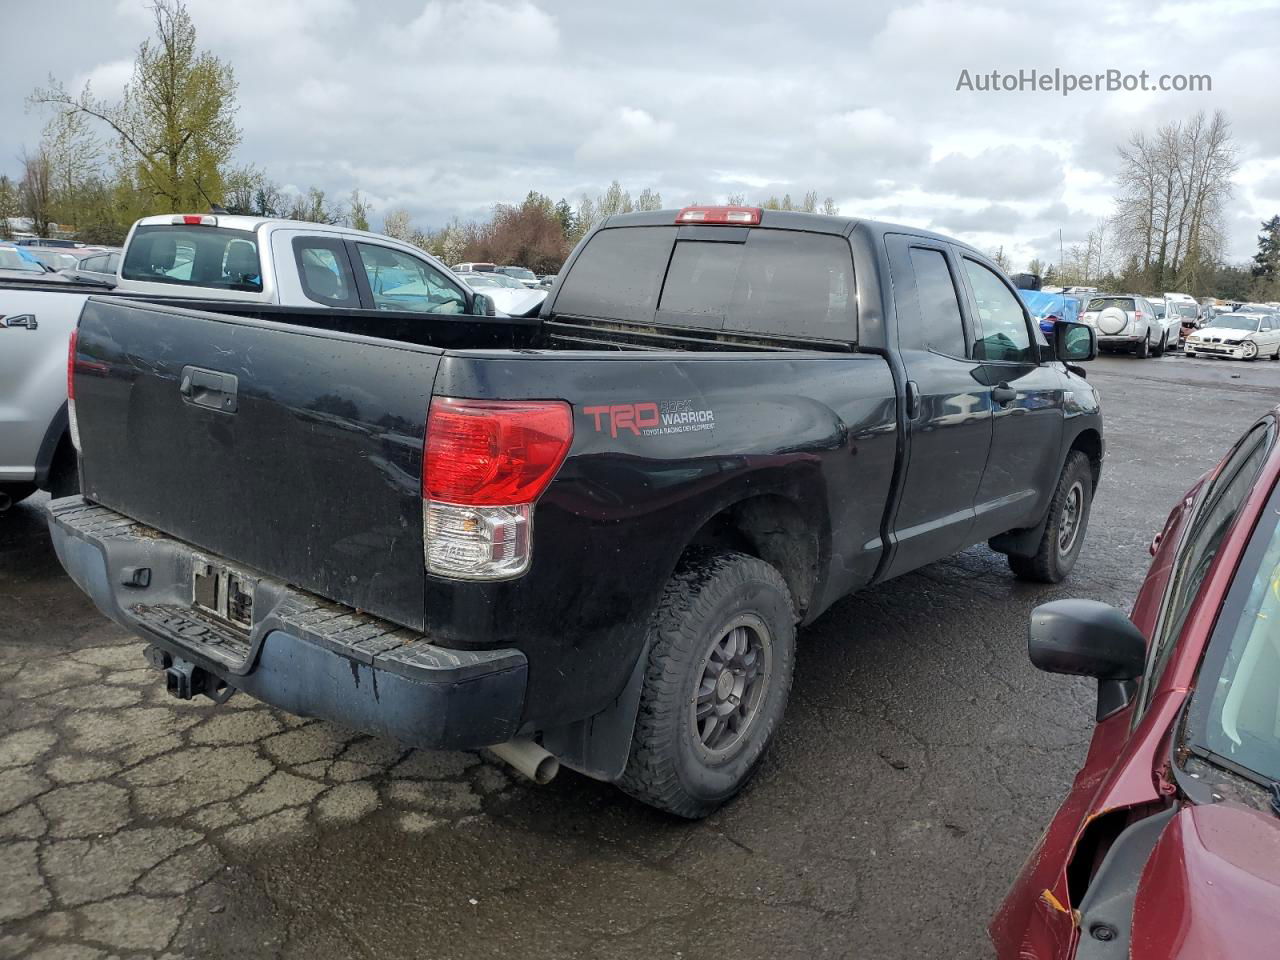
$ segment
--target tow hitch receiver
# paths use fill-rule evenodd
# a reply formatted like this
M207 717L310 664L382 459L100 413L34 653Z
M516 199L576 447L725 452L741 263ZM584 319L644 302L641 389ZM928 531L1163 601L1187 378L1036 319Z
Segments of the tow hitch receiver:
M173 697L183 700L191 700L197 695L203 695L219 704L225 703L236 690L216 676L189 661L173 657L170 653L150 645L145 652L146 658L151 665L164 671L167 691Z

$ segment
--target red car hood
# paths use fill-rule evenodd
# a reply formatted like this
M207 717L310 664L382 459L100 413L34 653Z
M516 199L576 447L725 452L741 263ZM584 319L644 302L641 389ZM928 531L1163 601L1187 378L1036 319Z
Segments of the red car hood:
M1227 801L1211 805L1186 807L1168 823L1144 869L1134 907L1130 958L1134 960L1209 960L1232 958L1276 956L1280 937L1280 818Z

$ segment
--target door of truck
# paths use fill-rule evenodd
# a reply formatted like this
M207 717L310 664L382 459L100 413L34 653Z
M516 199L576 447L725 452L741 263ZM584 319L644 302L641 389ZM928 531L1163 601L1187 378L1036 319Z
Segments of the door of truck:
M981 376L982 363L974 357L975 335L966 311L959 263L948 244L922 237L894 234L886 235L897 317L898 345L907 376L907 448L901 493L890 536L894 552L885 576L896 576L970 544L977 498L992 440L991 387Z
M993 416L991 451L975 504L974 542L1035 524L1043 516L1060 474L1065 379L1055 363L1041 363L1039 331L1016 293L992 266L983 262L969 252L956 250L976 331L975 356L981 360L980 376L990 386Z

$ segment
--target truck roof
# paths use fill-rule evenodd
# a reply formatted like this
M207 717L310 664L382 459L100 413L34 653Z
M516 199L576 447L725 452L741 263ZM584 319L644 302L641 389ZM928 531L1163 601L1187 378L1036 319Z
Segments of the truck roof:
M338 224L331 224L252 215L219 214L218 213L166 214L143 217L136 222L135 226L173 225L176 218L188 216L213 217L217 226L244 231L256 231L261 228L271 228L280 227L297 228L301 227L314 232L341 234L347 236L372 238L382 242L395 239L374 232L359 230Z
M866 219L860 217L767 209L762 209L759 226L764 228L798 230L836 235L846 235L859 225L876 236L888 233L907 233L957 245L985 257L976 247L955 238L918 227ZM677 225L677 216L681 210L672 208L656 211L637 212L611 215L601 223L600 228L630 226L658 226Z

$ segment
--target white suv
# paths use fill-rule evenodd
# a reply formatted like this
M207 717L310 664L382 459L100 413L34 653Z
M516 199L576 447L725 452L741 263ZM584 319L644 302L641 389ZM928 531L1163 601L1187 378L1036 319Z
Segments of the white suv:
M1139 359L1162 355L1169 343L1169 336L1154 308L1145 298L1133 294L1115 295L1090 296L1085 302L1080 321L1095 328L1100 349L1122 349L1131 350Z

